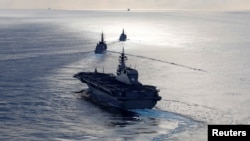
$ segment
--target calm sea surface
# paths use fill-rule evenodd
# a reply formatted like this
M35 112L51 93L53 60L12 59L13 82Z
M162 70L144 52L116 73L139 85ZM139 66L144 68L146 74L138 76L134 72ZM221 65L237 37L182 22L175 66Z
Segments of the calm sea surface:
M0 140L7 141L16 141L45 140L50 141L101 140L132 141L149 140L160 141L164 140L173 141L207 141L207 124L250 124L250 27L250 12L223 12L177 11L94 11L32 10L0 10ZM151 110L132 110L133 114L124 113L108 109L94 104L87 100L83 99L76 92L88 87L80 82L72 76L79 71L92 71L96 68L103 72L115 73L118 62L118 56L117 52L121 52L123 47L128 58L127 64L139 70L139 80L144 84L155 85L160 91L161 101ZM108 52L104 55L95 55L94 50L97 43L100 39L101 32L103 32L108 46ZM127 42L117 42L123 28L128 37Z

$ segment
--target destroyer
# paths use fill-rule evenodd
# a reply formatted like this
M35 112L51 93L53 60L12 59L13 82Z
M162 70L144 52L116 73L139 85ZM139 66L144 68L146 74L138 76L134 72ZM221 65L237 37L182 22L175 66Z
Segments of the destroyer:
M97 72L96 68L94 72L80 72L74 75L75 78L79 79L82 83L86 83L88 86L88 96L94 99L103 104L125 110L132 109L152 109L161 98L158 94L159 90L157 90L155 86L141 84L138 80L138 71L135 69L126 66L125 62L127 58L124 53L124 48L119 58L119 64L117 70L116 75L109 73Z
M101 41L98 42L100 43L97 43L95 50L95 54L102 54L106 52L107 46L106 42L104 40L104 36L102 31L101 37Z
M124 32L124 28L123 31L119 38L120 41L126 41L127 40L127 36Z

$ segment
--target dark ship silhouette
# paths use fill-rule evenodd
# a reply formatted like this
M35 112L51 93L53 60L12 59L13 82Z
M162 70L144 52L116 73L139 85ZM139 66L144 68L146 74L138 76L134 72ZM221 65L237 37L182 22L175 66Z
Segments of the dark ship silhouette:
M107 49L107 45L105 41L104 40L104 36L102 31L101 37L101 41L98 42L100 43L97 43L96 47L94 52L96 53L94 54L101 54L105 53Z
M119 41L126 41L127 40L127 36L124 32L124 28L123 31L119 38Z
M93 72L80 72L72 76L78 79L83 83L86 83L88 86L87 93L88 97L92 98L102 104L124 110L133 109L152 109L161 98L158 94L159 90L157 90L155 86L141 84L138 80L138 71L135 69L126 66L125 62L127 58L124 53L124 48L119 58L119 64L117 70L116 75L111 73L97 72L97 69Z

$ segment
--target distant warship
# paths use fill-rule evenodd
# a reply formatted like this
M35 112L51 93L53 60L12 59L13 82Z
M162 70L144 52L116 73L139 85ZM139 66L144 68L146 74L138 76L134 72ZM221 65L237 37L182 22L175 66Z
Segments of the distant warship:
M120 41L126 41L127 40L127 36L124 32L124 28L123 31L119 38Z
M72 76L78 79L83 83L86 83L88 86L87 93L89 97L94 99L100 103L104 104L108 106L115 107L123 110L134 109L152 109L161 98L158 94L159 90L157 90L155 86L141 84L138 80L138 71L135 69L126 66L125 62L127 58L124 53L124 48L119 58L119 64L117 70L116 75L111 73L97 72L96 68L94 72L80 72Z
M104 40L104 36L102 31L101 37L101 41L98 42L100 43L97 43L96 47L94 52L96 53L94 54L101 54L105 53L107 49L107 45L105 41Z

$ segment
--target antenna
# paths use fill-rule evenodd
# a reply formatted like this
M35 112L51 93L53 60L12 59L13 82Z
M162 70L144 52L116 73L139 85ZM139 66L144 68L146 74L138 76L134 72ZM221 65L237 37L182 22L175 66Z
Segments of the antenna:
M97 68L95 68L95 73L97 73Z
M101 38L101 42L104 42L104 35L102 30Z

